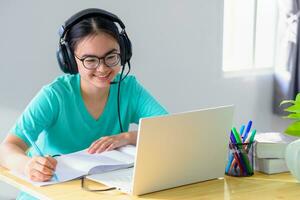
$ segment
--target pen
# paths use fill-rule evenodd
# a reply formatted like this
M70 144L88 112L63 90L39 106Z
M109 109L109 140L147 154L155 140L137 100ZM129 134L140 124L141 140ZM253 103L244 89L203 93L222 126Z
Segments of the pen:
M231 137L232 135L231 141L235 141L235 142L232 143L235 144L236 144L236 150L238 145L237 143L239 143L234 140L236 139L235 138L233 133L231 130ZM242 141L242 136L245 126L246 125L242 125L240 129L240 135L239 136ZM231 164L230 169L233 165L234 167L234 169L236 169L238 165L236 161L235 163L233 159L233 162ZM242 169L241 166L240 169Z
M236 153L240 150L238 150L238 145L240 142L239 143L240 137L238 140L236 137L234 132L232 130L231 132L230 138L231 142L232 148L233 149L237 150L237 152L234 152L234 158L236 159L234 159L237 163L237 164L239 167L241 171L241 173L246 173L246 167L244 163L242 158L241 153Z
M241 139L242 141L243 139L243 134L245 127L245 125L242 125L240 128L240 132L239 132ZM230 167L234 166L235 170L237 167L237 163L234 163L233 161L232 166L229 167L230 170ZM232 130L231 133L232 134L233 134Z
M244 135L243 136L243 143L245 141L250 131L252 125L252 121L250 119L249 122L248 122L246 130Z
M245 125L242 125L240 129L240 134L242 137L245 127Z
M247 147L247 151L249 151L249 149L254 140L256 133L256 129L254 129L251 133L251 135L247 138L246 143L249 143Z
M227 165L225 169L225 173L226 172L228 173L233 162L234 162L235 156L236 153L234 148L233 147L232 141L234 141L234 138L231 130L229 145L229 150L233 152L230 152L229 160L228 161Z
M225 172L228 173L233 161L234 157L234 153L231 153L228 160L227 165L225 169Z
M38 152L39 156L40 156L44 157L43 153L41 151L38 147L33 141L29 135L27 134L25 130L22 131L24 135L34 149ZM53 176L56 181L59 181L57 175L56 176L55 172Z
M233 161L234 157L234 153L230 153L230 154L227 165L225 169L225 172L228 173L231 165ZM232 136L233 138L232 131L230 134L230 138L231 142L233 140Z
M254 140L256 134L256 130L255 128L252 132L250 139L250 142L251 144Z
M243 158L240 160L245 162L244 163L242 162L244 165L245 163L245 167L248 174L251 174L252 172L251 165L250 167L249 158L243 153L241 152L239 153L241 158ZM233 127L232 130L234 136L238 144L237 145L238 149L241 150L243 149L243 147L238 145L242 145L242 142L240 136L237 132L235 127ZM249 123L248 124L249 126ZM250 126L251 128L251 125Z

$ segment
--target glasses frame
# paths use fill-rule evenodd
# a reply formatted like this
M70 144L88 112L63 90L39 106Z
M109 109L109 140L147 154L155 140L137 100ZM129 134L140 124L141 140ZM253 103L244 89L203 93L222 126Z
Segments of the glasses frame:
M74 54L76 58L82 62L82 64L86 69L91 70L97 69L101 64L101 59L105 65L111 68L112 68L119 65L121 60L121 58L120 53L109 53L102 57L94 56L87 56L83 58L79 58L78 56ZM97 58L98 60L98 65L94 68L89 68L85 66L84 61L88 58ZM106 57L111 55L113 54L118 56L118 60L117 64L113 65L108 65L105 60Z

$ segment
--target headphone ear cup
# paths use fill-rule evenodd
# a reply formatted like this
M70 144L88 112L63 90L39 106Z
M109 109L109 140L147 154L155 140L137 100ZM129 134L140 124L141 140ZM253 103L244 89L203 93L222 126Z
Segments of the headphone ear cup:
M56 57L60 68L64 73L68 73L66 71L66 67L65 60L63 54L63 49L62 45L59 45L59 47L56 53Z
M77 64L73 54L69 47L67 43L65 42L64 44L60 44L56 55L57 55L57 59L59 64L60 69L65 73L74 74L78 73Z
M126 64L126 62L130 61L130 60L132 56L132 48L131 43L129 39L126 34L122 33L120 35L120 41L121 57L121 64L124 65Z
M77 64L73 53L69 46L67 42L65 43L66 55L67 53L66 57L67 61L68 73L73 74L77 74L78 72Z

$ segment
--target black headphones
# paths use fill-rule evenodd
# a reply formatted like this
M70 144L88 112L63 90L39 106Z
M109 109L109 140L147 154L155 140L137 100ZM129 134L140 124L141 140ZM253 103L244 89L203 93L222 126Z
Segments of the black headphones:
M125 26L121 20L115 15L107 11L100 9L94 8L90 8L81 11L75 14L66 21L64 25L60 27L59 34L60 38L59 43L57 54L57 58L60 68L64 73L77 74L78 72L77 64L73 53L68 43L65 39L67 33L71 27L79 22L84 19L94 17L101 17L108 20L118 24L123 29L119 33L120 44L120 48L121 64L123 66L123 70L126 63L130 63L130 61L132 54L132 50L131 43L125 30Z

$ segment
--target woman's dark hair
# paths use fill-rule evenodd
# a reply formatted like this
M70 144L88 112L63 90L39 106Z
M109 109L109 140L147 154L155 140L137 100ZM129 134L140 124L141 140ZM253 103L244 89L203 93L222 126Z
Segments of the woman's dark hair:
M97 34L103 32L111 36L120 44L119 31L117 27L114 22L108 20L100 17L95 17L91 18L88 18L83 20L71 27L71 28L66 35L66 41L68 42L71 49L74 53L76 46L80 40L89 35Z

